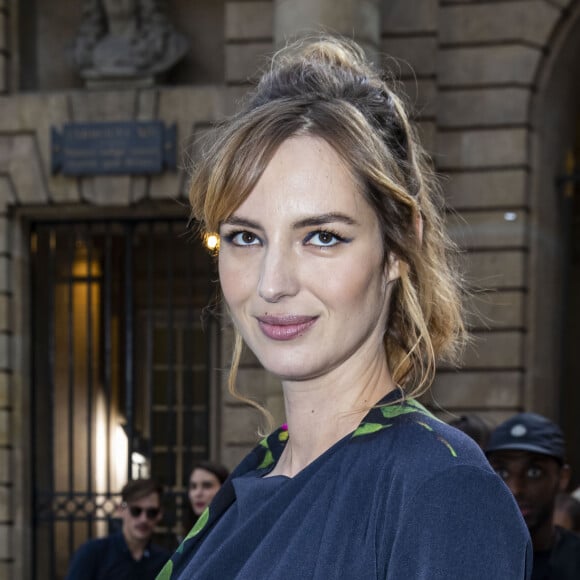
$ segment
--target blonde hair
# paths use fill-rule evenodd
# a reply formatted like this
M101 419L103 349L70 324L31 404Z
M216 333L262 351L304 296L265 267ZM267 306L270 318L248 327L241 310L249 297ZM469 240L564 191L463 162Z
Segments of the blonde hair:
M203 154L193 173L190 194L192 217L198 221L203 232L217 232L220 224L232 214L249 195L279 146L291 136L308 135L324 139L344 160L360 184L361 191L378 216L383 238L385 261L392 254L399 258L401 272L391 295L390 313L384 338L385 353L394 380L408 396L418 396L428 389L433 379L437 361L456 362L465 338L461 299L461 279L452 260L456 249L445 233L442 215L443 203L426 155L412 126L403 101L367 62L361 47L350 41L326 36L295 43L277 54L244 108L216 128L212 145ZM236 395L235 380L243 343L237 334L229 383L231 393Z

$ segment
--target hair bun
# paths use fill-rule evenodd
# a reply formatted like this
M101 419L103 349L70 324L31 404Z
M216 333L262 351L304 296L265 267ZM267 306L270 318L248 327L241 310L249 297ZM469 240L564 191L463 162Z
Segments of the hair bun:
M376 76L370 68L364 51L360 46L345 38L329 37L320 38L310 37L280 50L273 58L273 67L291 65L299 61L302 66L306 62L351 70L356 73L363 75Z

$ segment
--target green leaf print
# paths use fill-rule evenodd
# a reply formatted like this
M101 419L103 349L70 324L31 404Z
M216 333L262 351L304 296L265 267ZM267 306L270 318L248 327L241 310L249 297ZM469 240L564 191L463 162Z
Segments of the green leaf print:
M414 407L420 412L425 415L439 422L444 422L438 418L420 403L418 402L414 399L409 399L406 403Z
M424 415L440 421L420 403L413 399L407 399L405 402L394 405L389 405L381 407L381 412L385 418L393 418L405 414L416 413L420 413Z
M374 433L391 426L390 424L370 423L362 423L355 431L351 437L355 437Z
M388 419L397 417L401 415L419 412L419 409L413 407L406 404L399 404L395 405L392 405L381 407L381 411L384 417Z
M183 541L177 550L178 552L182 551L184 543L188 540L195 536L204 528L207 523L209 519L209 507L206 508L197 521L193 527Z
M274 459L271 451L268 449L261 464L258 467L258 469L262 469L267 467L271 465L274 461Z
M171 575L173 571L173 564L172 560L168 560L162 569L157 576L155 580L170 580Z

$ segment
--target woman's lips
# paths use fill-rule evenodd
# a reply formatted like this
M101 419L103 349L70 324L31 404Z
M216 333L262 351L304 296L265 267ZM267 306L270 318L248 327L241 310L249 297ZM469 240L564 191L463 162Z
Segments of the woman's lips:
M257 318L260 328L264 335L271 339L279 341L286 341L291 340L305 333L311 327L315 324L317 317L307 316L284 316L280 317L272 316L261 316Z

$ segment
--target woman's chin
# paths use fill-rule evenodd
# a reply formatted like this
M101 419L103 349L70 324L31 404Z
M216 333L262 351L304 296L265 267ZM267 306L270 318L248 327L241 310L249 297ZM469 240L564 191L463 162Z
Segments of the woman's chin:
M325 373L318 367L314 368L310 365L303 363L295 362L284 364L279 361L260 361L263 367L271 374L281 381L303 381L311 379Z

